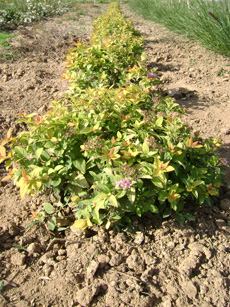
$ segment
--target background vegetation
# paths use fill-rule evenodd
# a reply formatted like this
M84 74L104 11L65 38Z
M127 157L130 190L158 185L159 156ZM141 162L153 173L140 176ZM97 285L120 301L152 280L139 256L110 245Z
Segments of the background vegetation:
M65 12L70 9L73 5L82 1L65 0L59 1L61 0L12 0L8 1L4 0L1 0L0 5L0 26L5 27L13 26L21 24L26 24L35 21L43 19L45 17L55 15L59 15Z
M7 48L10 44L8 40L14 36L12 32L17 26L21 25L25 25L35 21L38 21L46 18L50 16L60 15L68 11L73 11L77 10L76 4L81 3L106 3L111 1L101 0L39 0L0 0L0 45Z
M178 33L182 34L187 37L199 41L207 48L227 56L230 55L230 0L217 1L197 0L192 0L189 5L186 1L173 0L169 1L161 0L129 0L130 7L137 13L142 15L145 19L149 19L164 25L169 29Z
M185 36L189 38L201 42L207 48L226 56L230 55L230 0L213 1L201 0L193 0L187 3L187 1L171 0L129 0L130 7L137 13L141 15L146 19L149 19L164 25L169 29ZM67 11L73 9L76 4L84 2L102 3L111 2L104 0L17 0L0 0L0 27L4 29L10 28L22 24L27 24L31 22L40 20L49 16L62 14Z

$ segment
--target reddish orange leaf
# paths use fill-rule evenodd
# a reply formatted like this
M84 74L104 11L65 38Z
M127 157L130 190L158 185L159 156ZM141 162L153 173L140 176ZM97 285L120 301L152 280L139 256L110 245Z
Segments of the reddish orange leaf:
M194 142L193 142L191 146L193 149L198 143L198 141Z
M22 174L23 178L28 179L28 175L25 169L23 167L22 170Z
M112 148L109 153L109 156L112 157L113 157L114 149L115 148Z
M40 124L41 119L39 115L36 115L36 119L38 123L39 122Z

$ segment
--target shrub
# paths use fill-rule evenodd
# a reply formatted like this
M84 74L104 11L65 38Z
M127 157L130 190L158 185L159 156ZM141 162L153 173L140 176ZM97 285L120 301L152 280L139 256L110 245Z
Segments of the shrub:
M67 75L73 81L72 90L58 101L53 101L48 112L44 115L34 114L21 114L19 121L26 123L29 130L23 131L17 136L11 136L11 131L1 145L1 162L6 160L6 166L9 170L9 174L4 180L11 178L20 189L22 196L50 188L56 195L58 203L71 208L78 220L74 225L82 228L96 224L105 224L108 229L112 224L123 221L130 222L128 213L140 216L147 212L159 214L164 217L174 215L180 223L186 218L191 218L191 214L182 214L183 207L190 202L201 204L211 202L210 197L217 194L223 177L222 164L216 152L216 139L202 140L197 133L193 136L190 130L181 120L180 116L182 112L178 105L169 97L161 97L157 91L158 80L156 71L148 71L141 61L141 44L138 40L138 52L132 51L132 56L125 58L122 52L119 58L119 47L125 43L122 39L118 42L116 36L116 26L109 41L108 49L102 44L104 54L112 59L99 67L93 63L87 70L88 63L83 62L87 57L83 51L92 52L100 40L104 43L108 38L103 36L100 31L103 18L96 21L91 45L87 46L81 43L71 52L72 64L68 63ZM110 65L116 58L121 68L116 76L112 78L114 66ZM135 41L136 33L127 26L128 35L124 34L128 41ZM45 204L45 211L55 215L55 207ZM102 62L103 56L92 53L92 58ZM7 155L5 145L11 146L11 150ZM50 228L55 228L55 218ZM113 44L117 44L118 48L112 48ZM133 31L134 39L129 35ZM90 82L90 76L95 78ZM103 78L104 73L107 77Z
M112 87L126 84L127 72L135 65L141 65L140 61L144 61L146 57L143 53L143 39L133 27L132 22L125 20L122 15L119 9L114 12L113 8L117 8L112 5L108 10L107 14L97 19L93 26L94 31L91 36L90 44L88 45L82 42L78 42L73 50L67 55L67 73L63 76L71 82L71 89L75 91L81 91L89 87L103 87L101 86Z
M18 1L14 0L9 3L0 6L0 23L3 27L15 25L31 23L31 22L43 19L45 17L55 15L62 14L67 11L67 6L60 1L54 0L36 0Z

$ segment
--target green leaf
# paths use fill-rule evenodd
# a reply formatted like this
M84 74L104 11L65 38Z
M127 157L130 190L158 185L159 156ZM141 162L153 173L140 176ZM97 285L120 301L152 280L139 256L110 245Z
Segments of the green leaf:
M106 175L110 177L111 176L113 176L113 172L111 168L107 167L102 170L106 173Z
M47 222L47 224L48 228L52 231L54 231L56 227L56 219L53 215Z
M35 151L35 156L37 160L39 159L43 151L43 148L40 148Z
M165 191L160 191L158 195L158 199L160 202L164 202L168 197L168 193Z
M96 174L95 172L91 171L89 171L89 173L95 180L99 180L100 176L100 174Z
M195 183L194 181L192 185L196 187L197 186L204 183L204 181L202 180L196 180Z
M55 187L59 186L62 181L63 180L59 177L58 177L54 179L53 179L51 183L53 187Z
M186 213L184 216L184 218L190 221L195 221L196 219L192 214Z
M178 188L179 184L177 183L175 184L170 186L169 191L169 193L174 192L172 191L176 192Z
M48 151L52 150L50 149L55 147L55 143L54 143L50 141L46 141L48 142L44 143L44 147L48 149L50 150Z
M148 155L149 153L149 147L147 143L145 141L142 146L142 151L144 155Z
M48 174L48 175L52 174L54 171L54 169L50 168L49 167Z
M50 155L44 150L43 150L40 156L41 159L45 161L48 161L50 159Z
M98 201L95 207L94 212L96 219L97 224L101 224L102 222L101 218L100 220L100 215L99 211L100 209L104 209L105 207L105 200L102 200Z
M50 203L44 203L43 207L45 211L47 214L51 214L55 213L56 210L55 209Z
M113 216L113 219L116 220L120 220L122 217L119 215L117 214ZM125 216L124 219L126 218ZM131 221L130 220L130 222L131 222Z
M86 170L86 162L84 158L80 158L76 160L74 162L73 160L73 165L83 174L85 174Z
M24 247L18 244L13 244L12 247L16 248L23 251L27 251L28 250Z
M159 209L157 208L158 207L152 204L149 206L150 211L153 213L159 213Z
M54 169L55 172L56 170L56 172L63 168L65 166L61 165L57 165Z
M154 185L158 187L163 189L164 187L164 185L160 179L156 177L153 177L151 181Z
M89 185L85 177L81 174L79 174L75 179L74 181L76 185L77 185L83 188L89 188Z
M164 218L166 218L170 216L172 211L171 208L167 208L164 210L163 217Z
M19 158L19 159L23 159L27 158L27 153L24 147L18 146L17 145L14 149L14 151L17 155Z
M136 192L134 187L132 187L128 190L127 191L127 196L130 202L133 203L134 203L136 196Z
M37 167L35 168L34 168L32 172L30 174L31 177L35 177L42 172L43 168L41 167Z
M183 210L184 208L184 204L185 206L184 201L179 201L177 204L177 212L179 212Z
M219 196L219 192L216 190L213 189L207 192L212 196Z
M54 130L52 129L48 129L47 132L47 134L51 139L54 135Z
M183 225L185 220L184 216L182 215L184 214L178 213L176 215L176 219L179 223L179 224Z
M123 190L117 193L119 194L116 195L116 199L117 197L118 199L124 197L126 195L127 191L125 190Z
M140 218L142 216L142 212L140 208L138 206L136 209L136 213Z
M196 191L196 189L192 191L192 193L195 197L197 200L199 196L197 189Z
M111 174L110 178L109 178L111 183L115 185L115 183L119 180L117 180L116 176L112 175Z
M92 128L88 127L85 127L87 128L82 129L80 133L83 134L90 134L88 133L92 132Z
M152 179L153 177L153 176L146 174L142 174L140 177L140 178L145 179Z
M67 230L69 228L65 227L59 227L58 226L57 231L61 231L59 232Z
M143 180L139 179L137 181L137 186L139 189L143 187L144 183L143 184Z
M199 204L202 205L204 203L205 199L205 195L203 194L199 194Z
M110 189L104 184L98 183L100 184L96 184L95 187L96 188L100 190L102 192L107 194L110 193Z
M157 127L161 127L164 119L163 116L162 116L158 117L158 118L155 123L155 124Z
M108 200L112 205L112 206L117 207L118 207L118 203L116 197L113 195L111 195Z
M170 202L171 208L175 211L177 211L177 205L178 201L176 200L172 202Z

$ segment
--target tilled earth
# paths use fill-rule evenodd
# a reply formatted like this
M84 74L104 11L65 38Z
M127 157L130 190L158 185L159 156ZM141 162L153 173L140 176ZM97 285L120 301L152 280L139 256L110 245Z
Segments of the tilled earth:
M136 221L133 226L135 232L124 231L119 233L113 230L105 231L102 227L79 233L68 231L64 234L51 234L44 225L30 225L33 221L33 213L39 210L45 200L52 198L52 194L21 198L18 190L12 183L0 182L0 280L4 286L0 290L0 306L25 307L52 307L91 306L104 307L133 306L138 307L159 306L166 307L205 306L229 307L230 267L230 192L227 187L230 182L229 170L226 169L227 179L218 199L213 199L213 206L196 207L191 204L189 209L197 219L186 223L182 226L172 220L160 221L151 216L147 216L141 221ZM0 50L5 56L1 57L0 70L0 133L3 139L9 128L13 128L13 134L23 128L15 122L15 114L25 111L44 113L53 99L57 99L68 87L67 82L61 79L65 65L65 57L73 42L80 39L87 41L91 32L92 21L107 9L107 5L82 4L73 12L25 27L19 27L15 32L19 34L12 40L10 48ZM217 137L222 139L223 145L220 151L222 157L230 161L230 60L214 53L169 32L163 27L134 15L125 4L122 8L126 17L134 20L136 28L145 36L146 51L149 55L149 67L157 67L164 85L164 92L177 100L180 106L187 109L187 115L184 120L204 137ZM6 174L2 165L0 171L1 177ZM65 225L71 222L68 220L59 222Z

